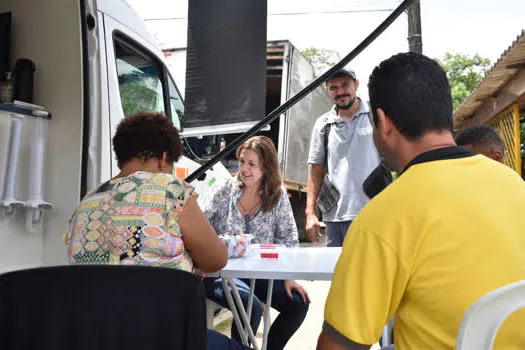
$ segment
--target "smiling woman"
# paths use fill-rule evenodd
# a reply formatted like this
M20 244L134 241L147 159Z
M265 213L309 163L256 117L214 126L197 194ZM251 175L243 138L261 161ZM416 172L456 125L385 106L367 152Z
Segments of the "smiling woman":
M213 198L205 207L204 213L218 234L251 234L254 238L251 243L275 243L290 246L298 246L298 233L289 199L280 175L276 151L272 140L263 136L257 136L249 139L238 148L236 154L239 161L239 173L218 189ZM282 349L302 323L308 310L309 298L307 292L293 280L275 281L272 297L272 307L279 311L279 315L271 327L268 339L268 349ZM255 286L255 294L250 323L255 334L262 317L262 307L259 298L266 298L268 281L258 280ZM206 297L228 308L222 289L220 279L207 278L205 282ZM242 299L246 307L250 291L246 280L234 279ZM234 324L232 331L232 339L241 340Z
M253 205L257 202L262 202L262 208L263 212L267 212L275 207L279 201L282 193L282 184L276 150L271 139L263 136L256 136L251 138L240 146L237 150L236 154L239 161L239 172L237 176L239 187L248 190L243 192L240 201L241 205L248 203ZM257 194L251 197L250 193Z

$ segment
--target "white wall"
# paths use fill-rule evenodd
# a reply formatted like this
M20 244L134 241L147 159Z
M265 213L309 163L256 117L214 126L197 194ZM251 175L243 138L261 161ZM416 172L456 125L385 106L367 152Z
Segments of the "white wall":
M34 87L34 103L45 106L52 112L54 118L49 122L45 182L45 200L53 203L54 209L44 217L44 226L37 233L25 233L24 218L21 214L12 222L0 221L0 271L15 269L29 266L62 264L67 262L65 247L61 242L61 236L65 232L68 221L79 200L80 183L82 126L82 76L80 16L79 1L49 0L1 0L0 5L0 12L13 11L12 44L12 64L19 58L29 58L36 63L36 69Z

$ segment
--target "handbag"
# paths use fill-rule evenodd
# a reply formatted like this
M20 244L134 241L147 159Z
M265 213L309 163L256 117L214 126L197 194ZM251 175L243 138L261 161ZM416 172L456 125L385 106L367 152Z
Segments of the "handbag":
M339 191L337 189L331 182L328 177L328 168L327 164L328 152L328 137L331 129L332 123L327 123L324 127L324 139L325 153L326 155L325 160L325 164L326 174L324 178L322 187L319 194L316 202L317 206L321 211L322 213L326 213L330 211L335 207L336 207L340 197Z
M323 184L316 203L319 209L324 213L331 211L335 207L336 207L339 200L340 196L339 192L336 187L332 184L327 175L326 175L324 179Z

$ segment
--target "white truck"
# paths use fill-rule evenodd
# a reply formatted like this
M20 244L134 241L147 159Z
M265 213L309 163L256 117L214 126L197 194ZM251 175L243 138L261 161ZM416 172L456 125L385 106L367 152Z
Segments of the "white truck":
M140 18L126 2L121 0L1 0L0 13L11 13L10 66L19 58L31 59L36 65L34 80L34 103L44 107L53 116L47 123L47 148L42 177L44 202L52 204L52 209L45 210L42 221L37 214L33 233L26 230L26 215L30 208L27 192L29 178L34 177L30 152L32 141L22 135L16 157L18 161L13 194L21 205L16 208L5 198L0 198L0 272L17 269L67 263L65 247L61 241L69 219L82 196L90 189L119 172L112 152L111 138L119 121L126 115L139 111L164 112L178 125L184 109L180 94L165 64L164 56ZM10 141L13 135L13 120L32 118L7 107L0 109L0 179L8 177ZM4 180L0 186L0 197L5 191Z
M119 122L127 115L140 111L166 113L180 129L184 108L180 92L167 67L165 57L139 16L125 0L2 0L0 4L0 14L9 14L10 68L20 58L30 59L35 63L33 103L42 107L11 105L0 105L0 272L40 266L67 264L66 251L61 239L70 218L78 203L88 190L119 173L112 150L111 139ZM327 101L321 90L316 91L288 112L293 118L280 118L266 131L278 145L281 168L292 197L296 213L303 215L306 168L304 154L315 117L326 109ZM268 43L267 110L272 110L313 80L313 68L288 41ZM210 192L208 188L231 174L223 165L217 164L207 173L205 180L194 183L204 202ZM45 114L50 113L52 119L40 119L37 124L44 127L46 132L38 136L45 146L42 159L35 158L34 125L30 126L35 114ZM180 177L185 177L200 165L187 157L182 157L177 165ZM191 130L182 130L186 146L197 139ZM41 186L41 197L36 202L29 192L34 187ZM228 143L245 130L222 134ZM206 132L201 140L213 144L213 133ZM225 162L231 169L235 163L231 157ZM22 125L18 132L14 125ZM13 148L15 138L19 144Z

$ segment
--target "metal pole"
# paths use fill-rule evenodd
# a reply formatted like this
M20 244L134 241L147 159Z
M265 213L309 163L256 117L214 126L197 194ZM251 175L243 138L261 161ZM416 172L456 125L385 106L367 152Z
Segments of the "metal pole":
M252 312L254 295L256 279L251 279L250 284L250 293L248 301L247 310L247 317L250 322L251 320L251 314ZM250 327L250 323L249 322L246 326L246 327ZM253 330L254 332L257 330Z
M422 42L421 15L420 17L420 0L415 0L412 4L408 9L408 35L409 51L421 54L423 53Z
M261 350L267 350L268 336L271 320L270 314L271 312L271 306L273 290L273 286L274 280L269 278L268 283L268 287L266 305L264 317L264 323L263 340Z
M248 340L249 336L247 334L244 330L240 316L234 301L231 293L228 286L228 279L222 277L222 282L223 292L226 298L228 304L233 315L234 321L236 325L238 331L244 345L248 345L249 344Z
M415 0L404 0L383 22L343 59L326 72L316 79L306 87L274 110L263 119L250 129L226 146L226 148L212 158L187 177L185 181L190 183L196 179L203 180L205 176L205 172L231 152L237 149L237 147L264 127L280 117L281 114L285 112L323 83L338 70L344 67L356 57L367 47L396 20Z
M238 311L242 320L246 326L247 336L252 344L252 345L255 350L260 350L256 342L255 336L252 329L250 325L250 320L247 315L239 293L237 288L235 284L232 279L228 279L228 282L231 287L233 296L235 301L237 305ZM238 329L239 333L244 332L244 330ZM247 345L249 344L244 344Z

